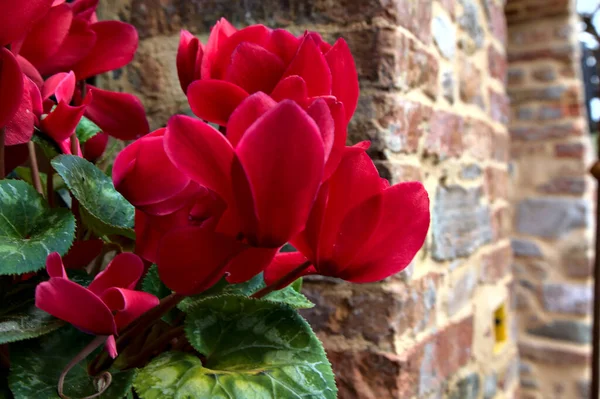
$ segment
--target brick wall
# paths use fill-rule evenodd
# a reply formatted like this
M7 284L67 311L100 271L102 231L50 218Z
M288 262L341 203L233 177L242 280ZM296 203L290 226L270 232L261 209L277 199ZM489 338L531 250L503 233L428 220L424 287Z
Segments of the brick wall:
M331 41L340 35L346 38L356 58L362 93L357 113L350 126L350 141L372 140L371 152L383 175L393 181L423 180L432 198L433 225L425 246L408 270L379 284L351 285L328 279L306 279L305 292L318 306L305 314L324 343L337 374L341 398L381 399L400 398L502 399L515 397L519 369L513 312L517 303L508 299L514 290L511 268L512 252L510 243L511 215L508 186L509 135L506 126L510 111L505 90L507 65L505 58L506 30L502 1L486 0L102 0L103 18L120 18L135 24L143 38L134 64L103 79L101 85L134 92L142 98L155 128L162 125L173 112L190 112L176 78L174 62L180 28L185 28L204 38L213 22L221 15L240 26L258 22L285 27L299 34L306 29L321 31ZM495 312L503 306L508 317L498 321L509 325L506 344L495 347ZM578 149L571 147L556 148L566 161L574 159ZM553 187L572 186L558 182Z
M511 100L511 122L510 126L513 181L512 197L515 234L512 243L515 256L514 268L519 330L521 393L521 398L557 398L572 399L589 397L589 365L591 353L592 260L593 242L592 209L593 183L586 173L593 158L584 107L583 88L580 80L579 45L576 34L577 20L574 1L552 0L537 4L533 1L509 0L506 10L508 18L508 90Z

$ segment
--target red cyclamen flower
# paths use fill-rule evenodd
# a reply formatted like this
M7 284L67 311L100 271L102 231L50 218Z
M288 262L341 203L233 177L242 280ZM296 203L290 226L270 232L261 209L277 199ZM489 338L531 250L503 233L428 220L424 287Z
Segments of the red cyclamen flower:
M182 88L187 93L192 111L202 119L222 125L226 124L229 117L238 104L250 94L260 91L268 94L277 101L292 99L303 106L313 97L332 96L345 106L346 121L350 120L357 104L359 91L357 74L353 58L345 41L339 38L332 47L315 32L307 32L299 38L282 29L273 30L261 25L252 25L239 31L222 18L213 28L205 47L187 31L182 31L177 60L178 71Z
M321 274L359 283L379 281L406 268L424 243L430 221L428 194L420 182L400 183L392 186L384 179L380 178L374 164L365 152L366 145L360 144L347 149L341 162L335 173L321 188L303 232L290 242L301 252L280 253L265 271L265 279L269 284L277 281L309 259L312 265L304 274Z
M133 254L125 253L116 256L103 272L98 274L87 288L69 280L59 253L53 253L48 256L46 264L50 280L39 284L36 289L35 301L37 307L60 319L67 321L82 331L93 334L110 336L106 343L106 349L113 358L117 355L114 336L122 329L138 317L150 309L158 305L159 301L155 296L144 292L133 290L144 271L144 266L140 258Z

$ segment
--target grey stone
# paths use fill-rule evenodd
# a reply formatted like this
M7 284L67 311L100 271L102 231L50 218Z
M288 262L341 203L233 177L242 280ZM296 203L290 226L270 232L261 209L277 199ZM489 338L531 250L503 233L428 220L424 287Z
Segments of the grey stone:
M529 240L513 238L511 241L511 245L513 252L515 256L528 257L542 257L542 252L538 245L534 242Z
M593 296L592 287L586 284L560 283L545 283L542 288L542 297L544 308L550 312L585 315L590 314L593 301Z
M520 120L532 120L534 117L534 112L532 108L528 107L519 107L517 110L516 118Z
M471 164L463 167L461 171L461 175L462 179L468 180L472 180L476 179L482 175L482 170L480 166L476 164Z
M559 238L565 235L574 229L588 226L591 218L590 205L587 201L580 199L550 198L534 198L521 201L518 205L517 214L517 229L519 233L527 234L547 238Z
M442 92L444 97L450 104L454 104L454 93L455 81L454 76L452 70L449 69L442 72L441 76L442 88Z
M460 16L459 21L460 26L467 32L474 43L476 48L481 49L484 43L484 30L479 19L479 10L477 4L470 0L462 0L463 7L464 11L462 15Z
M448 296L448 313L451 318L453 316L469 303L477 284L477 277L474 270L470 270L462 276L460 280L457 281L451 289Z
M478 374L472 373L462 379L456 384L455 388L451 391L449 395L449 399L477 399L479 395L480 387L480 379Z
M434 259L442 261L470 255L481 246L492 240L491 215L489 207L481 203L482 188L467 188L454 185L446 187L441 186L437 189L435 205L433 209L432 220L432 230L433 234L432 245L432 255Z
M547 107L542 107L539 112L539 117L541 120L545 120L560 119L562 116L562 112L559 108Z
M538 327L527 329L528 333L535 335L557 340L568 341L583 344L590 343L592 338L592 329L590 324L582 322L569 320L556 320Z
M442 55L443 56L448 59L453 59L455 54L456 40L456 27L446 15L440 14L433 19L432 24L432 32L434 40Z
M498 381L497 376L496 374L492 374L485 376L483 386L483 398L486 399L493 399L496 394L497 390L497 385Z

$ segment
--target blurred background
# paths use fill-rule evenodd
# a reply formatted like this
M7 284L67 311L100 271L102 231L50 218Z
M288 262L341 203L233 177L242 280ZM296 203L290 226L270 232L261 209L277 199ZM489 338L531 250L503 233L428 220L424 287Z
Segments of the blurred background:
M172 113L191 113L177 79L175 59L180 29L187 29L205 41L211 26L222 16L238 27L260 23L301 33L308 29L321 32L330 42L341 35L349 42L358 68L362 94L356 114L349 127L349 142L372 140L371 153L382 175L393 182L421 180L432 198L432 227L425 246L408 270L381 283L352 286L328 278L306 279L304 291L318 306L304 313L325 345L339 380L340 398L563 399L589 398L592 330L595 182L587 173L596 157L594 150L600 116L600 79L598 72L600 13L597 0L300 0L101 0L100 18L125 20L139 29L141 43L134 63L100 79L101 87L136 93L143 101L154 129L163 125Z

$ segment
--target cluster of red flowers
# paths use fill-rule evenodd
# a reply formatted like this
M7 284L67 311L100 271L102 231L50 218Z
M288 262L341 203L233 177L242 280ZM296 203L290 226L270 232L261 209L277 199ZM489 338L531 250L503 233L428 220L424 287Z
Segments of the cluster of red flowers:
M6 153L7 171L26 161L27 151L23 150L25 143L29 142L36 129L55 142L62 153L82 155L79 143L72 145L73 133L83 115L95 122L102 131L86 143L85 152L88 158L97 156L103 152L109 135L124 139L135 139L148 133L149 128L141 102L131 94L111 92L77 83L99 74L123 67L133 59L138 43L138 36L134 26L118 21L97 21L95 10L99 0L78 0L68 3L63 0L27 0L26 2L16 1L3 1L0 5L0 128L4 129L4 145L8 147Z
M136 251L144 258L157 264L161 279L171 290L187 295L201 293L224 276L232 283L244 282L264 270L266 282L281 287L306 274L320 274L357 282L377 281L403 270L423 244L429 224L429 203L427 194L420 182L391 185L381 178L366 152L367 143L346 147L347 125L357 106L359 90L356 68L346 42L340 38L331 46L317 33L309 32L297 37L284 30L255 25L239 30L222 18L213 28L206 46L186 31L182 32L177 59L179 78L196 118L178 115L171 118L166 127L141 138L121 152L113 167L113 179L116 187L136 208ZM277 252L287 243L291 243L299 252Z

